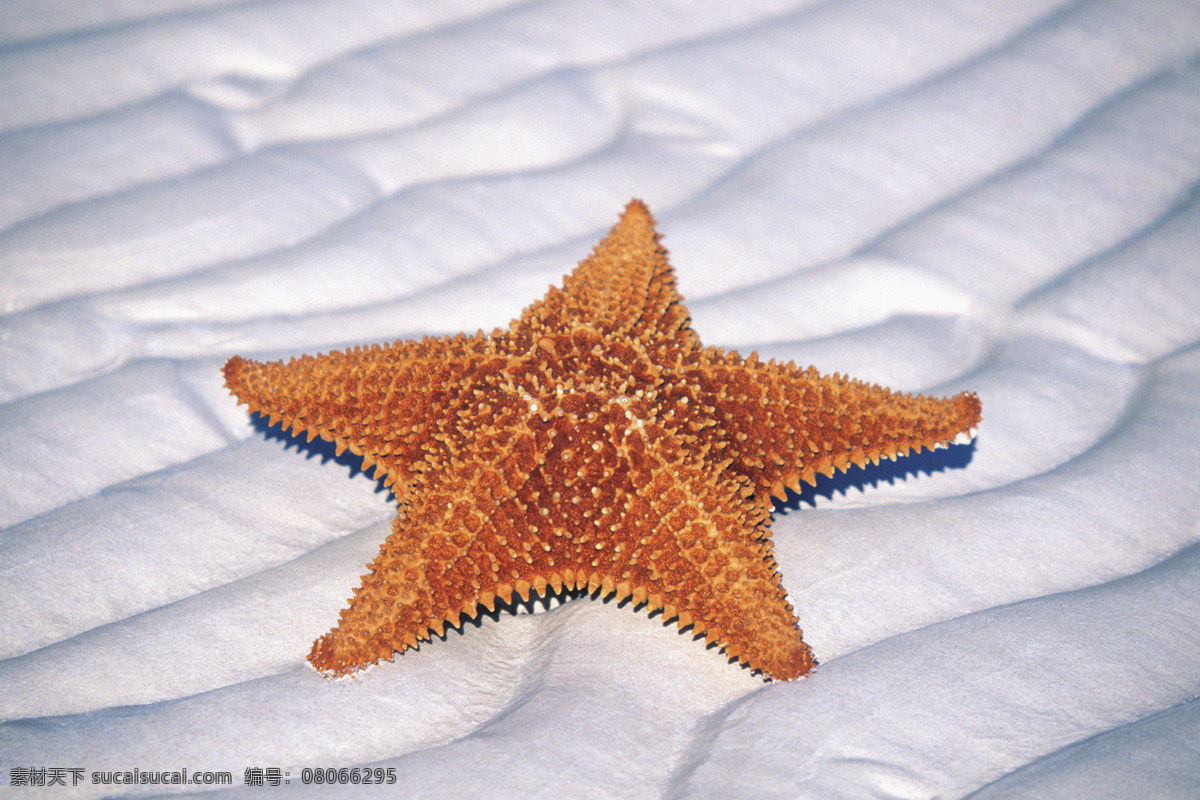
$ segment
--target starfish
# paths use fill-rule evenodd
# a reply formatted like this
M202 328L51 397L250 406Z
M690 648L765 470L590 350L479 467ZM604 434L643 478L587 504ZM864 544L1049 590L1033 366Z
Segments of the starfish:
M333 630L317 639L307 659L327 677L348 676L429 639L499 601L580 588L661 613L768 679L789 680L806 674L816 664L782 584L769 532L772 501L823 474L950 443L979 424L981 404L972 392L945 399L906 395L864 383L700 345L648 209L636 199L588 258L504 330L363 347L268 364L232 357L223 368L227 386L242 404L310 441L318 436L358 455L392 491L400 507L393 528Z

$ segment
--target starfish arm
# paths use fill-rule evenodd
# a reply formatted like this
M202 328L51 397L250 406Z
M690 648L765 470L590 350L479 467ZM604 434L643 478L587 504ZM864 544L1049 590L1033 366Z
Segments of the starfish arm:
M707 643L719 645L728 656L774 680L790 680L805 675L816 665L785 592L770 541L768 514L754 503L748 483L728 473L719 473L695 458L679 455L656 464L644 494L653 528L639 540L648 542L649 557L647 581L633 581L635 598L648 592L647 607L650 611L662 605L664 620L676 617L679 628L691 625L693 634L704 636Z
M386 475L387 485L403 484L453 422L445 413L468 403L474 382L501 371L507 361L497 353L493 339L479 334L473 337L457 336L447 340L399 341L386 346L358 347L317 356L304 356L287 362L257 362L234 356L224 366L226 385L241 403L297 434L306 433L310 442L317 436L336 444L339 456L347 448L364 458L364 469L376 467L376 477Z
M633 200L626 207L618 223L585 260L569 275L565 276L563 289L551 288L545 298L531 305L514 324L513 331L523 330L536 341L541 332L587 326L614 337L630 337L671 344L675 347L696 347L699 340L688 324L688 312L676 287L674 272L667 260L667 251L660 245L653 218L642 201Z
M508 516L496 512L502 498L509 496L502 472L473 464L418 478L411 503L403 505L390 534L339 618L338 626L315 641L308 659L318 671L333 677L353 674L395 653L418 647L419 642L443 633L446 623L456 627L463 617L473 618L480 604L492 610L497 597L507 602L519 584L509 570L501 572L499 554L509 554L509 536L517 546L517 533L504 524Z
M786 487L798 492L800 480L814 485L818 473L830 475L835 471L893 458L951 443L961 434L969 433L979 424L981 407L977 395L967 392L945 399L896 392L839 375L823 376L811 367L802 372L791 364L783 365L711 350L705 352L694 377L701 387L699 403L712 409L710 426L700 436L713 442L715 456L731 459L729 468L751 479L760 504L769 509L771 495L784 500Z
M446 624L457 627L463 617L473 618L481 605L493 611L497 599L507 604L515 593L527 600L531 589L543 595L549 589L558 590L587 582L559 542L554 542L537 504L543 484L536 475L548 443L547 430L532 430L527 423L512 422L513 435L480 449L484 456L465 461L450 456L414 478L391 533L334 628L315 642L308 658L315 668L330 676L346 676L443 633Z

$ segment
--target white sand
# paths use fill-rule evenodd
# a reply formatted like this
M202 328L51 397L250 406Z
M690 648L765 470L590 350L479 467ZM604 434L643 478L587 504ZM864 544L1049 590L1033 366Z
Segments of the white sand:
M0 792L21 798L213 794L214 786L92 785L93 771L229 770L234 784L214 796L313 797L1193 798L1200 795L1200 349L1200 7L1189 0L1134 2L973 1L447 2L140 0L77 3L12 0L0 7ZM219 366L232 354L269 357L505 324L583 257L633 196L651 204L703 341L927 393L979 392L985 413L975 444L826 482L776 513L773 528L785 583L822 667L794 684L769 684L646 613L591 598L494 614L346 682L325 681L304 664L311 640L328 630L389 529L393 500L346 458L255 427L223 389ZM394 767L394 786L303 786L304 767ZM8 789L16 768L82 768L76 788ZM281 767L292 782L275 789L241 785L247 767Z

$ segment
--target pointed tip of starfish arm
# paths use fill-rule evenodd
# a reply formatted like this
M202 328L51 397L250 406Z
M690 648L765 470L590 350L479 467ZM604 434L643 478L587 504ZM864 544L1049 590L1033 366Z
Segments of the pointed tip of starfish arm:
M652 226L654 223L653 215L645 202L638 198L633 198L627 203L623 212L622 217L632 214L643 216L648 219Z
M344 658L337 647L332 632L322 636L315 641L307 658L310 665L320 674L329 678L337 678L350 677L358 674L374 663L366 664L351 661Z
M270 399L264 389L267 382L263 371L271 365L234 355L228 359L222 368L222 373L225 379L224 385L240 404L249 405L252 413L271 406Z
M952 420L952 426L949 435L939 443L943 446L969 444L975 437L982 418L982 404L977 394L969 391L963 391L949 400L953 407Z
M242 384L242 378L241 374L244 367L248 362L240 356L234 355L228 359L222 368L222 373L225 379L224 385L234 396L238 398L239 403L249 402L242 397L239 388Z
M952 401L958 409L959 419L965 424L963 430L970 430L972 436L982 417L982 404L977 394L971 391L963 391L953 397Z
M913 413L923 421L916 435L900 433L893 440L896 449L888 448L881 454L891 459L924 449L935 450L957 444L968 444L973 440L981 420L981 402L974 392L964 391L952 397L937 399L904 395L912 404Z
M408 635L403 641L384 644L382 637L376 636L364 641L357 641L353 638L342 635L336 628L315 640L307 658L308 663L320 674L331 679L358 677L385 660L391 661L395 653L418 648L419 644L415 636ZM427 635L420 638L428 639Z
M810 647L804 642L798 628L794 637L790 637L778 642L768 642L766 647L758 646L752 650L743 650L727 643L723 648L726 655L750 669L760 672L764 678L773 681L791 681L805 676L814 670L817 664Z

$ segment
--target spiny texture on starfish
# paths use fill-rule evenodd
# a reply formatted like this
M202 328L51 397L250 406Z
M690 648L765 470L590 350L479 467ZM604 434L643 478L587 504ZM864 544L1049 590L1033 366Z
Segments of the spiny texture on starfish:
M347 675L408 648L500 599L581 587L647 607L722 646L727 655L773 679L791 679L807 673L815 663L782 586L768 533L772 500L824 473L949 442L978 424L981 404L970 392L945 400L903 395L851 380L703 347L693 331L647 207L635 200L593 254L506 330L361 348L283 362L257 363L233 356L224 367L227 387L253 411L361 456L392 489L401 507L390 534L335 629L316 640L308 660L330 676Z

